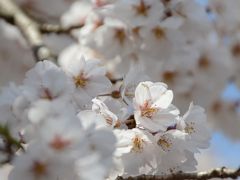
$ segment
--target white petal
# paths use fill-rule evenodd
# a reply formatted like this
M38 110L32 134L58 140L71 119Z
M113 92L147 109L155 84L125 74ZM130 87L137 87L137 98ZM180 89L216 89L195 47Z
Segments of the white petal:
M147 101L151 100L151 96L149 86L150 84L151 86L152 82L144 82L140 83L137 87L135 91L135 100L138 105L142 105Z

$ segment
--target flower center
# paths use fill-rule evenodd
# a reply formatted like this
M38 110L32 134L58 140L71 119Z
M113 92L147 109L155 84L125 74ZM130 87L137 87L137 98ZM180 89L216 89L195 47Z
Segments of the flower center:
M126 38L126 36L125 32L123 28L116 28L115 31L114 38L116 38L119 42L121 46L123 46L125 42Z
M32 170L35 176L37 177L45 175L47 172L47 165L44 163L39 161L35 161L33 165Z
M143 106L140 106L141 114L142 117L152 118L152 116L159 110L157 108L149 107L149 105L148 101L146 101Z
M78 75L80 76L74 77L74 82L77 88L78 87L85 87L87 83L88 79L87 81L87 78L84 77L83 74Z
M146 5L144 1L145 0L140 0L140 3L138 5L134 5L133 8L135 10L137 15L139 15L147 17L148 15L148 11L150 10L151 6L152 5Z
M171 141L167 138L164 136L162 136L158 141L158 146L159 144L164 151L170 151L170 149L172 145Z
M199 60L198 63L198 67L201 69L206 69L210 67L211 65L210 61L206 55L202 55Z
M144 143L143 139L141 139L137 134L132 140L132 142L133 146L132 151L137 152L137 153L142 152L143 148L143 141Z
M143 109L141 112L141 116L149 118L153 118L152 117L155 113L157 110L158 109L152 108L145 108L147 109Z
M186 127L184 129L186 133L191 134L196 132L194 127L195 123L193 122L189 122L191 123L186 123Z
M42 99L46 99L51 101L51 100L55 99L54 98L52 94L48 88L43 88L40 96Z
M51 143L49 144L51 148L56 149L54 150L59 150L59 151L64 149L65 147L70 145L70 141L62 138L63 137L61 137L57 135L56 135Z
M152 32L157 39L159 40L165 37L166 35L164 29L160 27L156 26L156 27L152 29Z

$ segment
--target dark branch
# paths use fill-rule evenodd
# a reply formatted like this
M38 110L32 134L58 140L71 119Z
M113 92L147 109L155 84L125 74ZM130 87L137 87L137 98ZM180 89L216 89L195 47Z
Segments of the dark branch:
M56 61L56 59L48 48L43 42L39 25L32 19L27 15L11 0L0 0L0 17L4 19L8 22L14 25L19 28L23 35L26 39L28 43L31 47L33 51L33 53L37 61L48 60Z
M202 172L190 173L186 173L180 172L175 174L165 175L155 175L157 176L151 175L143 175L132 177L122 178L124 177L118 177L117 180L191 180L205 180L215 178L221 178L221 179L225 178L229 178L236 179L239 177L240 177L240 168L239 168L235 170L223 167L221 168L217 168L210 171Z

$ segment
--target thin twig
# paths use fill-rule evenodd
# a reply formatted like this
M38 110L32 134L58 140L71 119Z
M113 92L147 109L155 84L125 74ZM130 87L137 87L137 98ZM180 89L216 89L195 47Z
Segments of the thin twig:
M56 61L56 58L51 52L48 48L43 42L40 28L38 24L26 14L24 13L22 9L17 6L13 0L0 0L0 17L4 19L19 28L22 33L31 47L33 51L33 53L37 61L48 60Z
M205 180L215 178L221 178L221 179L225 178L229 178L236 179L239 177L240 177L240 168L233 170L235 169L230 169L223 167L221 168L217 168L210 171L199 172L193 173L185 173L181 172L173 174L167 175L143 175L132 177L122 178L124 177L118 177L117 180L191 180Z
M67 28L60 26L62 25L54 24L42 24L41 26L40 24L40 29L42 33L49 33L64 34L68 34L73 30L81 28L85 25L81 24L72 26L68 27L65 27Z

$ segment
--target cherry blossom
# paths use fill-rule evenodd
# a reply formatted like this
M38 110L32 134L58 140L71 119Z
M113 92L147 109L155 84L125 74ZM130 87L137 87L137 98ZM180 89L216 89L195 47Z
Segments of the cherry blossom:
M134 105L134 115L138 127L146 128L152 132L157 132L161 130L163 131L167 129L167 127L173 125L176 121L176 117L179 113L177 109L173 106L171 104L173 98L173 94L171 90L167 90L167 85L163 83L153 83L148 81L146 82L141 82L137 87L135 92Z
M110 87L111 86L111 82L109 81L105 75L106 73L104 66L100 66L100 62L97 60L87 59L87 60L82 56L81 58L71 59L71 60L64 63L62 61L61 66L62 68L74 82L76 89L75 88L74 100L79 107L79 108L83 108L91 102L91 99L98 95L102 93L106 93Z

